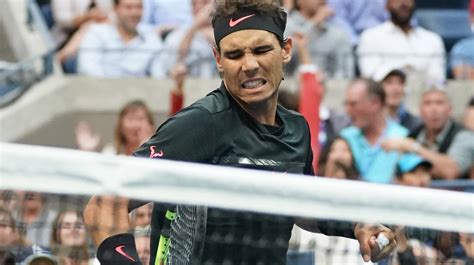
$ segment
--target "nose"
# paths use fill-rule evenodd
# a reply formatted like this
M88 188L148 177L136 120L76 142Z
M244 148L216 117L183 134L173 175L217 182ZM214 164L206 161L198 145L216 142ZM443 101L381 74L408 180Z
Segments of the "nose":
M253 75L257 73L259 66L258 60L257 59L254 55L250 53L246 53L243 58L242 67L242 71L243 71L248 75Z

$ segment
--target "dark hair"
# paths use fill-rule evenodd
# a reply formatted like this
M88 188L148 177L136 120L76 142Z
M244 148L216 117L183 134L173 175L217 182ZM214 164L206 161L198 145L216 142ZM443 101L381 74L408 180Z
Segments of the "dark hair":
M84 222L83 217L81 212L75 209L66 209L58 214L54 221L52 225L51 244L51 250L53 255L60 256L64 256L78 260L87 260L89 256L88 248L88 244L87 233L84 242L81 246L64 246L60 234L60 230L63 223L64 216L69 213L76 215L80 222Z
M468 103L468 107L474 107L474 96L472 97L471 98Z
M367 95L371 97L375 97L375 98L379 99L382 105L385 105L385 101L386 97L385 92L381 83L368 78L358 78L351 82L351 84L358 83L356 82L361 82L365 84L367 89Z
M383 79L382 82L389 78L389 77L394 76L398 76L402 82L402 83L406 83L406 75L403 71L398 69L394 69L387 74L386 75Z
M116 6L120 4L121 0L113 0L114 6ZM143 0L140 1L143 2Z
M268 16L276 16L280 19L283 19L283 10L281 6L281 0L214 0L214 9L211 15L213 28L215 28L215 22L220 18L230 17L234 15L243 11L262 14ZM274 34L277 38L281 47L285 47L284 46L286 39L282 39L275 34ZM220 48L219 43L216 43L216 50L220 53Z
M328 160L332 145L338 140L341 140L345 142L349 148L350 151L352 156L352 162L350 166L344 165L341 163L336 163L336 165L339 169L343 170L346 175L348 179L354 179L354 180L359 178L359 172L357 168L356 167L354 154L353 154L351 148L350 150L350 145L347 140L340 136L335 136L335 137L329 140L324 146L321 151L318 162L318 175L322 176L323 175L326 168L327 160Z

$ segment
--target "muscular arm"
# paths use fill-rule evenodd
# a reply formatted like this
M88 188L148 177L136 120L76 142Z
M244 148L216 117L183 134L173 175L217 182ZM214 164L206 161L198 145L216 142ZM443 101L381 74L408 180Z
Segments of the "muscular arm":
M84 220L87 227L91 234L94 243L98 246L108 237L118 234L127 233L131 231L128 214L129 212L129 200L125 198L120 198L109 196L93 196L87 204L84 210ZM130 209L133 209L138 207L143 204L134 203Z

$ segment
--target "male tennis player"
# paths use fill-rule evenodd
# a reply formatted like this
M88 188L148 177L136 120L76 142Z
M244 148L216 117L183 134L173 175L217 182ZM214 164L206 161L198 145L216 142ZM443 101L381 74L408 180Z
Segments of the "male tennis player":
M220 0L215 2L215 9L212 22L216 44L214 51L217 67L221 74L223 81L220 87L165 122L151 139L137 150L134 155L153 158L178 160L313 175L309 130L306 122L302 116L283 108L277 104L278 89L283 76L283 66L291 60L292 40L284 38L286 14L273 0L226 1ZM389 253L395 245L394 236L391 230L381 225L365 225L357 224L347 232L335 225L331 229L314 222L247 212L240 212L202 207L177 205L173 210L176 216L169 211L164 219L166 211L155 206L152 219L151 258L153 264L174 264L285 264L289 238L294 223L312 231L320 231L327 234L351 236L359 240L363 257L366 261L379 259ZM135 248L133 236L128 233L126 201L119 201L122 205L114 208L112 200L93 198L85 209L85 221L92 230L94 240L99 246L97 255L102 264L140 264ZM158 249L160 232L170 236L171 242L168 256L163 257L162 248ZM383 234L388 240L383 251L376 251L378 234ZM166 225L168 219L174 219L170 224Z

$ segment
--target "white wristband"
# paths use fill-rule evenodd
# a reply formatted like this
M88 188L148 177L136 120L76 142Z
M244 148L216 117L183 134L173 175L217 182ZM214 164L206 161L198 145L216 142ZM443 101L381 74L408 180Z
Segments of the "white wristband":
M377 238L376 240L376 244L377 243L380 250L382 250L389 244L389 240L388 239L384 234L380 233Z

